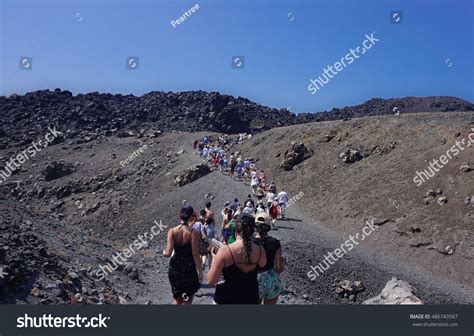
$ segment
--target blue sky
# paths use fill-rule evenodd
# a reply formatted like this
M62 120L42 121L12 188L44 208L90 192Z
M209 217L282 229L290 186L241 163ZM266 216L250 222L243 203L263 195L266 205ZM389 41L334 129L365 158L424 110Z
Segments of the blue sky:
M83 1L1 0L0 57L0 95L7 95L57 87L81 94L93 91L141 95L153 90L166 91L205 90L245 97L265 105L278 108L290 107L293 112L314 112L361 103L373 97L387 98L409 96L450 95L474 101L474 2L467 0L429 1L414 0L404 1L337 1L266 1L260 0L180 1L111 1L103 0ZM318 77L328 64L333 64L365 39L364 35L373 32L380 41L313 95L307 90L309 79ZM169 24L197 3L200 8L176 28ZM19 70L19 59L23 56L33 57L33 70ZM126 56L139 56L138 70L125 70ZM245 68L231 69L231 56L245 56ZM403 10L402 24L390 24L390 15L393 10Z

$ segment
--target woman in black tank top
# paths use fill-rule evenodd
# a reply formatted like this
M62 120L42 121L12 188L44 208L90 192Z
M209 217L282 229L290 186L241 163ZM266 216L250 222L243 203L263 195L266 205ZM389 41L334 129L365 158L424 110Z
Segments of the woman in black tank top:
M198 248L198 233L193 231L188 225L189 221L194 214L194 210L190 205L182 208L180 214L181 222L179 226L169 230L167 240L167 245L162 254L166 257L170 257L174 249L174 255L171 257L168 274L169 280L172 288L173 304L192 303L193 297L200 287L199 276L199 272L202 268Z
M253 216L244 213L237 218L235 227L236 237L236 241L229 245L221 247L218 252L214 255L214 260L208 275L208 283L211 286L217 283L222 273L224 279L217 284L214 299L215 303L220 304L259 304L259 290L257 278L259 267L263 267L267 263L265 250L251 241L255 230L255 221Z

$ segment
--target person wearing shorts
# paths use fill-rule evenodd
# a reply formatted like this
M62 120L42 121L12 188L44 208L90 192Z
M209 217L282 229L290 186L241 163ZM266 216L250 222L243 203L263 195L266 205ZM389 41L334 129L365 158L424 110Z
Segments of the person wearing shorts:
M259 185L258 178L257 180L256 173L254 176L253 174L250 185L252 189L253 194L256 195L258 186Z
M219 160L219 171L222 175L224 172L224 159L222 156Z
M270 207L275 200L276 199L276 195L273 192L269 191L268 191L266 195L267 207Z
M244 163L244 167L248 170L250 171L250 168L251 164L249 160L247 159L245 159Z
M279 275L284 271L284 262L282 255L281 244L279 240L268 235L271 228L263 214L260 217L257 213L256 224L257 234L254 240L256 244L263 247L267 255L267 262L265 266L260 269L258 274L259 292L260 299L263 304L276 304L280 294L283 290L283 284Z
M209 149L207 145L206 147L203 148L202 155L204 159L208 159L207 158L209 152Z
M280 193L278 195L280 211L281 218L283 219L285 216L286 205L288 201L288 194L282 189Z
M237 170L237 177L240 179L242 176L243 167L243 163L242 162L238 162L236 166Z

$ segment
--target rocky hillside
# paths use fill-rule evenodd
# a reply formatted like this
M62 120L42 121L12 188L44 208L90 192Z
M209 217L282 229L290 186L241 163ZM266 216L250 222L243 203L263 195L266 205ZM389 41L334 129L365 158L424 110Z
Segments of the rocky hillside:
M109 246L100 239L90 239L74 226L48 220L45 215L36 213L26 206L6 196L0 190L0 210L2 214L0 221L0 265L2 273L0 277L0 304L28 303L33 304L97 304L101 303L116 304L127 300L126 285L120 290L119 285L111 286L109 282L99 282L89 274L93 267L83 267L94 260L90 254L82 253L89 249L96 252L105 250Z
M363 242L363 246L371 246L377 253L395 256L435 274L457 281L467 286L474 287L473 273L465 271L474 267L474 177L473 146L468 144L474 140L474 115L470 113L427 113L372 117L343 121L324 122L278 128L255 135L239 149L247 157L259 157L257 166L274 179L279 187L285 187L291 196L304 192L304 197L295 205L318 222L346 237L360 231L365 222L373 219L379 230ZM428 180L420 185L414 181L417 172L429 171L430 163L448 152L452 158ZM456 155L450 151L458 142L463 149Z
M472 274L463 270L472 269L472 204L460 204L472 190L472 172L457 171L469 151L465 151L447 172L454 179L446 181L444 175L416 191L410 180L413 168L421 169L425 164L422 157L428 147L438 145L429 156L445 149L453 140L465 137L464 126L471 114L448 113L364 118L347 122L326 122L272 129L245 140L241 149L235 145L229 151L237 150L258 160L257 165L278 182L278 187L286 186L291 197L304 190L304 196L288 209L288 220L276 222L279 229L272 232L283 244L288 263L283 276L285 291L278 302L285 304L349 304L360 303L377 295L392 277L406 281L416 289L415 295L427 304L473 303L473 295L458 291L460 284L472 287ZM206 135L215 140L218 134L203 132L126 132L111 136L97 135L92 131L65 133L62 142L53 143L26 162L0 186L0 267L5 267L6 275L0 282L0 303L83 304L167 304L172 298L167 275L169 260L162 256L167 234L161 231L151 237L152 228L157 221L167 228L179 224L177 214L184 199L200 210L206 201L211 201L218 217L223 204L235 197L244 198L250 191L248 184L232 179L215 171L200 171L202 160L192 150L193 141ZM372 235L379 243L373 251L367 239L313 283L308 277L307 271L351 233L358 232L365 219L373 215L382 219L380 229ZM385 259L384 252L397 247L397 259L446 277L452 282L446 284L426 271L414 270ZM433 196L425 206L424 192L441 188L449 203L439 204ZM204 287L198 293L195 303L211 304L214 289ZM102 277L98 272L113 263L120 252L124 263ZM0 150L0 157L10 157L16 150ZM134 244L140 236L147 241L138 247ZM235 144L238 137L233 135L230 142ZM338 223L347 225L347 229L337 227ZM191 166L199 169L195 177ZM352 144L351 151L347 152L347 144ZM401 253L409 258L398 258Z
M462 111L474 111L474 105L461 99L450 97L432 97L418 98L412 97L397 99L373 99L360 105L318 113L307 113L296 115L284 109L275 109L266 107L241 97L235 97L214 92L195 91L175 93L153 92L140 96L103 94L95 92L73 96L71 92L58 89L52 91L46 90L0 98L0 149L29 143L39 135L43 135L47 127L55 124L59 128L73 133L79 131L91 131L98 135L114 135L125 129L139 130L151 126L162 131L178 130L183 131L212 131L228 133L251 132L258 132L276 127L317 121L338 120L359 117L400 113Z
M206 130L233 133L243 132L293 124L295 120L295 115L285 110L270 109L240 97L238 98L213 92L209 93L200 91L175 93L154 92L138 97L131 95L119 95L92 93L73 96L71 92L58 90L52 91L47 90L28 93L22 96L0 97L0 117L2 128L0 132L0 148L23 141L25 136L41 133L47 126L58 125L61 129L74 131L85 130L92 130L98 135L113 135L124 129L139 129L151 123L160 130L165 131L175 130L186 131Z
M172 189L172 177L190 163L181 162L184 134L166 134L157 136L153 133L124 137L90 136L81 132L75 135L66 133L62 142L52 144L33 157L4 182L0 186L0 267L6 274L0 278L0 303L83 304L108 304L125 303L137 297L146 286L141 280L145 266L155 269L157 252L150 248L152 241L125 264L104 279L97 273L102 265L112 263L113 256L134 241L138 234L149 231L155 220L174 220L180 200L158 200ZM147 148L131 161L125 161L138 148ZM187 134L186 142L190 148L196 133ZM161 242L154 249L161 250L163 237L158 236L153 243ZM7 152L0 150L0 157L8 157ZM160 274L166 274L167 268L162 268ZM151 298L139 302L146 303Z

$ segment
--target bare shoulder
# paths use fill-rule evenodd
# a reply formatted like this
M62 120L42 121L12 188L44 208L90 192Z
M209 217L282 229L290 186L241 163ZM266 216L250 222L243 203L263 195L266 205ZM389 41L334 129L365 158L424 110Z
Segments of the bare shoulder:
M225 245L224 245L220 248L219 249L217 255L221 257L221 258L225 260L229 260L231 259L231 255L230 252L229 247Z

